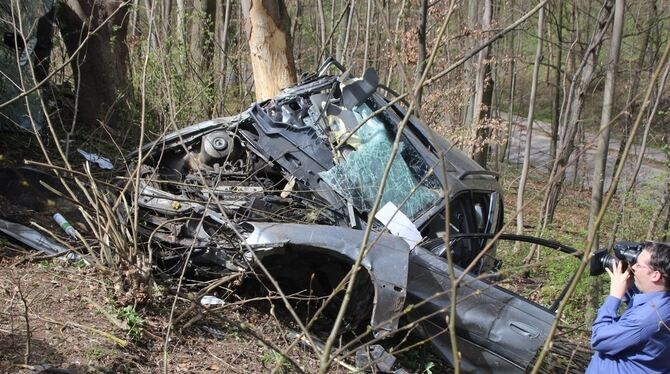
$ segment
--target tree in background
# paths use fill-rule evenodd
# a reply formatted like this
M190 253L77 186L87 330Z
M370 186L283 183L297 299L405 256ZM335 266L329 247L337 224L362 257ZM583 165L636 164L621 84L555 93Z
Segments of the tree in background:
M61 34L68 53L72 57L71 66L73 72L77 102L76 109L79 120L86 124L101 124L116 127L120 126L130 108L128 101L132 96L128 69L129 63L128 46L126 42L128 11L128 3L120 0L67 0L60 3L57 13Z
M489 139L491 136L491 129L487 121L491 118L491 109L494 85L490 59L490 47L485 47L478 55L476 67L475 80L475 87L472 128L474 142L471 154L474 160L486 169L489 151ZM484 0L483 9L481 12L481 21L482 31L487 31L491 29L492 15L492 7L491 0Z
M258 0L243 0L242 3L247 39L253 71L256 99L259 101L271 98L277 94L280 90L296 82L296 72L290 30L290 20L284 1Z

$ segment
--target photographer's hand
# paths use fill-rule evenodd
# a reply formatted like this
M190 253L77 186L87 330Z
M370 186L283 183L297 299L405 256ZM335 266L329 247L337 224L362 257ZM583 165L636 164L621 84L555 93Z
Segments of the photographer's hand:
M625 271L623 270L622 261L616 261L613 267L613 271L606 267L606 270L610 277L610 295L619 299L622 299L628 289L632 284L632 279L631 274L628 269Z

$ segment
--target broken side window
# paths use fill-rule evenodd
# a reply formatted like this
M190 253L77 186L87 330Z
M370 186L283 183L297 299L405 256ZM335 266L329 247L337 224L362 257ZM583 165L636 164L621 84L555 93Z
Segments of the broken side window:
M344 159L330 169L319 174L325 182L337 192L352 202L355 207L361 211L369 213L377 193L387 160L390 156L394 137L395 124L391 124L388 119L378 115L366 122L347 143L353 145L353 150L345 154ZM399 147L399 151L394 160L384 190L380 207L389 202L398 206L403 213L413 220L435 203L439 197L440 182L431 172L431 168L403 134ZM374 104L370 101L352 110L359 124L374 111L369 106Z

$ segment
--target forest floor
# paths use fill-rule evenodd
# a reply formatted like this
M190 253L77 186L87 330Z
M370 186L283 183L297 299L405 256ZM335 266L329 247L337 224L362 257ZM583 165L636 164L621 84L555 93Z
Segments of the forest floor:
M251 373L271 372L276 366L279 373L294 371L292 365L258 339L244 332L240 325L251 330L279 349L287 348L286 326L264 310L246 305L230 306L225 309L226 322L205 318L170 334L165 357L165 332L163 327L168 325L171 304L164 298L156 298L151 305L136 309L119 307L111 297L110 284L100 277L100 273L92 268L74 265L55 259L36 260L34 254L5 243L0 254L0 359L0 373L37 373L49 367L63 369L62 373L205 373L210 372ZM303 347L296 347L290 356L307 372L316 372L319 361ZM178 314L189 305L182 302L177 309ZM347 372L335 366L333 372ZM25 338L28 325L31 339Z

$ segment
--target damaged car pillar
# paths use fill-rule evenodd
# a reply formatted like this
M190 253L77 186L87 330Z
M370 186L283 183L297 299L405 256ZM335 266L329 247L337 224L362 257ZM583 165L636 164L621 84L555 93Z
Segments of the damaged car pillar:
M485 240L463 240L446 248L440 237L448 222L451 234L496 233L503 224L502 193L495 174L485 170L412 116L400 136L399 151L392 163L380 204L393 211L382 219L371 209L383 175L382 167L390 156L396 132L406 112L399 102L380 95L376 71L369 69L359 78L349 76L337 61L330 59L314 74L270 100L255 104L236 116L209 120L180 130L144 147L143 154L149 154L141 168L141 232L152 239L158 266L167 274L176 274L186 265L191 276L218 277L225 273L255 267L247 252L250 248L281 284L299 291L312 286L321 297L333 291L355 262L369 216L375 214L370 245L345 321L347 330L370 324L377 337L389 336L403 324L421 320L417 333L429 338L439 354L450 361L449 338L444 323L450 301L447 264L442 254L449 249L459 270L468 265L485 245ZM458 292L457 331L464 370L474 372L523 372L541 345L553 314L517 295L476 278L477 274L495 269L494 249L478 263L473 273L466 276ZM401 318L408 305L420 305ZM443 168L438 164L442 153L448 164ZM444 196L443 181L449 184L449 196ZM327 74L335 66L341 75ZM445 204L449 204L449 217L445 217ZM186 251L194 248L186 264Z

